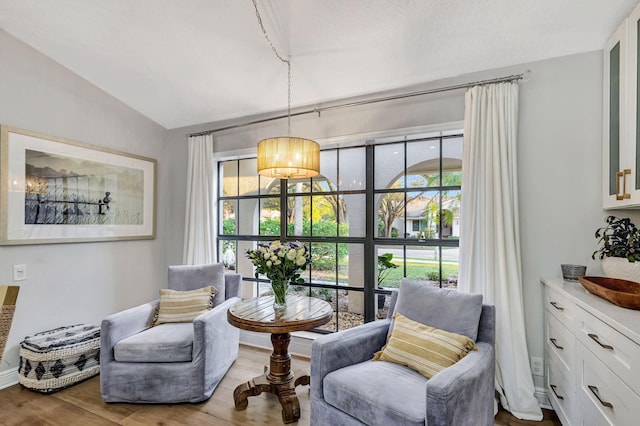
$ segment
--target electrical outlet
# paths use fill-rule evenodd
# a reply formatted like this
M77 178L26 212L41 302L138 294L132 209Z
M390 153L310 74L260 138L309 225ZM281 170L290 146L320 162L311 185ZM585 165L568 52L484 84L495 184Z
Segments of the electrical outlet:
M544 362L543 358L535 357L531 357L531 370L533 375L540 376L544 376Z

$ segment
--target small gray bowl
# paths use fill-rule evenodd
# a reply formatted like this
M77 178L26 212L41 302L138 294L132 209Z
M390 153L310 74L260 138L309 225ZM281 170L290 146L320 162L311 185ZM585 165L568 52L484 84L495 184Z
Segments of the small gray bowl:
M578 277L585 275L586 271L586 266L580 265L566 264L562 264L561 267L562 271L563 279L569 281L578 281Z

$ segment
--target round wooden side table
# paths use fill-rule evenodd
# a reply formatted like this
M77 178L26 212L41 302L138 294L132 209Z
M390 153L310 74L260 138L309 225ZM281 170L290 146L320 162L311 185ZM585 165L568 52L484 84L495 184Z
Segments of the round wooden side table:
M234 391L234 402L237 410L243 410L247 408L249 396L256 396L263 392L268 392L276 395L281 403L284 423L291 423L297 421L300 417L300 409L295 387L300 384L307 385L311 382L308 370L291 371L291 359L288 349L290 341L290 332L309 330L329 322L333 315L333 310L328 303L316 298L288 295L286 307L276 311L273 306L274 296L264 296L239 302L228 310L227 315L229 323L236 327L249 331L271 333L271 340L273 349L268 370L265 366L265 373L250 380L238 386Z

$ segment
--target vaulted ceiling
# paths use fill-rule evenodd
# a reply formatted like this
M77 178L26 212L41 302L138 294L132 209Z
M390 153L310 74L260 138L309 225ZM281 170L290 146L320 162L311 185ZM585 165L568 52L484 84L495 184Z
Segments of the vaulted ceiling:
M276 49L292 61L292 107L320 105L324 102L418 84L477 71L600 49L622 20L633 10L637 0L256 0L264 25ZM0 28L44 54L166 128L174 128L283 110L287 107L287 68L275 56L260 30L252 0L0 0Z

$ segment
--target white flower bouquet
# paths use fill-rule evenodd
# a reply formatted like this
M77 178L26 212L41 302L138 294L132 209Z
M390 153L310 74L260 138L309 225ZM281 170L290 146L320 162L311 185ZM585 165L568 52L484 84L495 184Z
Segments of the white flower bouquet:
M263 274L270 280L274 296L274 304L277 308L285 306L287 289L290 282L300 284L304 283L304 279L300 278L300 272L304 271L311 260L310 254L306 247L300 242L282 242L277 240L267 244L259 244L257 248L246 252L248 259L256 266L255 273L256 280L260 274Z

